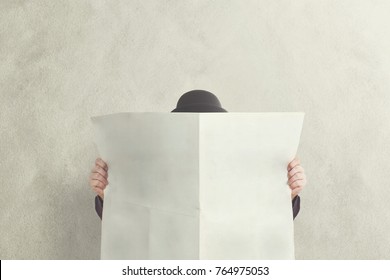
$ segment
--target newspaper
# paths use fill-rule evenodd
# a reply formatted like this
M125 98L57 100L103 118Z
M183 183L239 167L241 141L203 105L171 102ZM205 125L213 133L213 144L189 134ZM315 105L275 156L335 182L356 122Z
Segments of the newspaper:
M95 141L102 159L108 164L109 184L105 191L102 225L101 259L294 259L294 240L291 192L287 184L287 165L296 155L305 113L120 113L92 118L95 134Z

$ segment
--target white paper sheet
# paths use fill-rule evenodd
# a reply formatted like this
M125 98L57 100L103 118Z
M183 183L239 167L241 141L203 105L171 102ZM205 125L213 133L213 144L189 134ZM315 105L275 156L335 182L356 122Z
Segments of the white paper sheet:
M96 134L96 142L101 156L109 166L109 184L105 192L102 232L101 259L294 259L293 223L290 190L287 185L287 164L296 156L304 115L299 113L122 113L92 118Z

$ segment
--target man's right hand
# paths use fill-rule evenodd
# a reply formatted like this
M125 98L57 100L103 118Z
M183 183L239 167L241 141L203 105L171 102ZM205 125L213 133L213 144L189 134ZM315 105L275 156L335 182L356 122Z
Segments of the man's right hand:
M108 167L106 163L100 158L96 158L95 165L92 170L90 175L89 182L90 185L95 192L103 199L104 199L104 190L106 187L108 183L107 179L108 177Z

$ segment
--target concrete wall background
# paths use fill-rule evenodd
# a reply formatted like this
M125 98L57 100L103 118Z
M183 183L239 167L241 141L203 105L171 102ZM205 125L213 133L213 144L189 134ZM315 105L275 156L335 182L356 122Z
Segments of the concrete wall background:
M179 96L186 91L196 88L210 90L218 96L226 109L236 112L277 111L305 111L306 116L299 153L309 181L302 195L302 210L295 221L296 257L300 259L390 259L390 195L389 188L390 86L390 2L383 0L273 1L204 1L158 1L29 1L1 0L0 5L0 224L0 259L99 259L100 241L100 222L93 209L93 194L88 185L88 174L97 155L92 139L91 116L125 111L151 111L164 112L173 109Z

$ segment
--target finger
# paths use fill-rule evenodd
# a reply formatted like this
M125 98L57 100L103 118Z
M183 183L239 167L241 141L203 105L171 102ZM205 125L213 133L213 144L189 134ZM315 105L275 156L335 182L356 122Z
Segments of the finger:
M95 165L91 171L91 173L98 173L102 175L103 177L107 179L108 177L108 172L101 167L97 165Z
M104 184L107 185L108 183L107 179L102 176L101 174L97 173L92 173L90 177L90 179L93 179L98 180Z
M106 186L101 182L98 180L90 179L90 186L93 188L97 188L95 187L102 189Z
M104 191L98 188L94 188L94 191L102 198L104 198Z
M289 185L291 189L299 188L303 188L306 184L306 180L298 180L294 182L290 185Z
M297 158L296 158L288 164L287 169L289 171L295 167L295 166L300 165L300 160Z
M299 194L302 190L302 188L294 188L296 189L292 190L291 194L293 197Z
M98 180L91 179L90 182L90 186L94 188L96 188L96 187L101 189L104 190L106 186L105 184Z
M105 170L106 171L108 170L108 166L107 165L101 158L97 158L95 162L95 164L99 166Z
M288 185L290 185L297 180L304 179L306 179L306 177L304 173L299 172L289 178L288 183L287 181Z
M304 173L304 170L302 166L298 165L299 166L296 166L288 172L288 178L290 178L295 175L295 174L301 172L299 173Z

